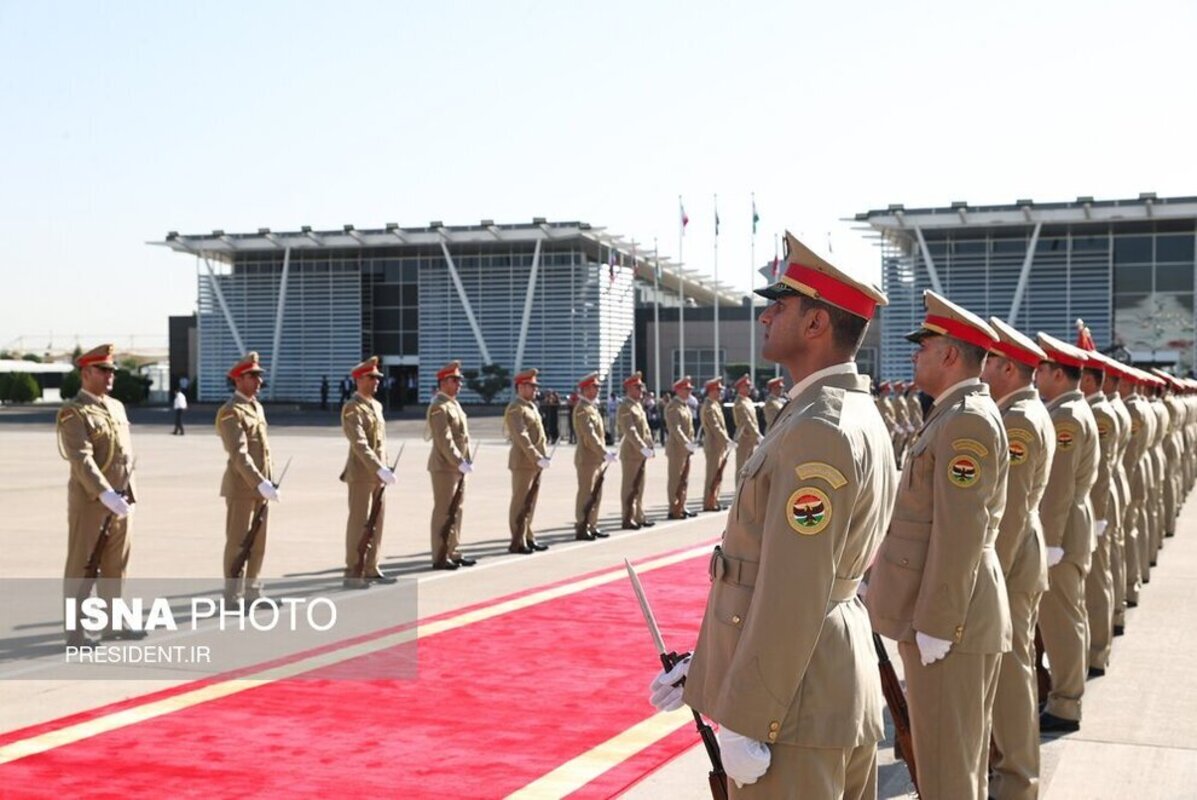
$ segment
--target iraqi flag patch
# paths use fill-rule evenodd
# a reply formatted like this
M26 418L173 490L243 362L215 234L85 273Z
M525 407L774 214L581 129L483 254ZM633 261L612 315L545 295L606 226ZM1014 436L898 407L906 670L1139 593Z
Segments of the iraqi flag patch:
M980 476L980 465L972 455L957 455L949 461L948 472L949 479L953 485L959 488L969 488L976 484Z
M826 494L818 488L809 486L798 489L789 496L787 518L791 528L799 534L808 535L815 535L823 531L829 523L832 515L832 508L830 500Z

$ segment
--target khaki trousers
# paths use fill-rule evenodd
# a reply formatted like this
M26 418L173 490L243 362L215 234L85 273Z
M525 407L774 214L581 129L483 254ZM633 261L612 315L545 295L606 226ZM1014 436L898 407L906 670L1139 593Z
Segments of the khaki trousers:
M356 577L359 558L359 547L365 535L365 525L373 507L374 495L379 486L378 482L352 482L347 484L349 513L346 530L346 558L345 577ZM379 574L378 564L382 543L385 515L385 492L379 501L380 507L375 526L371 547L365 560L362 577L374 576Z
M1089 647L1088 619L1084 603L1084 589L1085 575L1076 564L1064 561L1049 569L1049 588L1040 602L1039 626L1042 636L1052 681L1052 689L1048 698L1046 711L1060 718L1079 721L1086 677L1086 663Z
M596 529L601 504L602 494L601 487L595 497L590 512L586 515L586 506L595 492L595 486L602 468L602 461L593 464L585 463L576 466L578 487L575 505L575 521L578 528L583 532Z
M740 474L744 466L751 457L755 450L756 444L751 438L746 438L737 443L736 450L736 476L735 485L738 486Z
M68 491L68 549L64 570L64 597L76 597L82 586L80 579L85 577L87 564L98 541L100 530L109 513L100 501L88 499L82 491ZM100 555L99 572L96 588L97 595L106 600L111 609L111 600L121 595L130 552L129 518L121 519L113 517L109 527L108 540Z
M1013 650L1001 657L992 715L993 723L992 735L995 744L994 775L989 788L990 795L998 800L1034 800L1038 797L1040 765L1037 687L1035 660L1034 635L1041 593L1009 592L1009 602L1013 631Z
M991 720L1001 654L981 654L950 652L944 659L923 667L916 643L903 641L898 646L903 661L920 793L922 800L986 800L988 791L987 764L991 730Z
M645 521L643 506L644 479L643 472L638 489L635 485L637 474L648 459L631 457L633 458L621 458L621 507L622 521L626 523L630 522L639 524Z
M233 567L258 507L266 501L254 496L226 497L226 540L223 559L223 572L227 582L233 579ZM244 572L244 588L252 593L260 589L261 583L258 579L264 558L269 524L270 509L267 503L260 527L256 534ZM230 585L226 593L232 596L240 596L243 588L238 585Z
M667 452L668 471L667 486L667 495L670 509L669 513L671 517L681 517L685 510L689 479L682 481L682 475L688 462L689 454L684 451L680 456Z
M434 500L434 504L431 518L430 545L433 563L443 560L448 560L459 555L460 534L464 503L464 485L462 493L462 502L451 525L448 524L451 501L460 481L464 481L466 477L456 470L430 472Z
M716 508L719 504L722 484L722 475L716 484L716 477L721 460L728 456L727 447L708 446L704 448L705 464L705 478L703 492L703 506L704 510Z
M847 800L874 800L877 796L877 753L875 744L846 749L801 747L795 745L775 744L770 746L772 755L769 768L761 779L750 785L737 789L735 782L728 779L729 800L808 800L826 798L843 798Z
M525 503L528 499L536 476L540 472L539 468L531 470L512 470L512 497L509 509L509 524L511 535L511 547L527 547L536 540L532 532L532 522L538 498L533 498L526 514L521 513Z
M1107 669L1112 645L1112 629L1114 614L1114 581L1111 563L1111 534L1107 528L1106 533L1097 539L1097 549L1093 552L1090 570L1085 579L1085 603L1089 630L1088 667Z

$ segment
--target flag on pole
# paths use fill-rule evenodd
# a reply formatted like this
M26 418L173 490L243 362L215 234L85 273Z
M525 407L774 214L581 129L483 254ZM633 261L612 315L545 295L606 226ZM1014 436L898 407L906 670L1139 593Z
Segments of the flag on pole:
M684 231L689 222L689 218L685 211L680 195L679 200L680 220L683 234L684 236Z
M774 281L777 281L779 274L779 265L780 263L778 255L775 253L772 266L772 276Z
M760 218L755 203L755 199L753 195L752 204L752 232L754 236L757 232L757 228Z
M612 284L615 280L615 272L617 260L617 255L615 249L609 249L609 278Z
M718 237L719 233L719 229L720 221L718 212L717 207L717 198L715 204L714 220L715 232L715 236Z
M1096 346L1092 336L1091 331L1086 325L1082 319L1078 318L1075 323L1078 331L1076 346L1085 351L1096 351Z

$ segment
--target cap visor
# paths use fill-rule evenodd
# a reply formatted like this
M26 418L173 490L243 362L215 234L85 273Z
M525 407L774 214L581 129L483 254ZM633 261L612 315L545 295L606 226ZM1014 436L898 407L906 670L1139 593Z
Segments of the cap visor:
M913 343L918 343L923 339L929 336L936 335L940 335L928 329L920 327L908 333L904 337L905 339Z
M754 290L754 293L767 299L775 299L781 296L790 295L798 295L799 293L791 287L782 282L778 282L764 288Z

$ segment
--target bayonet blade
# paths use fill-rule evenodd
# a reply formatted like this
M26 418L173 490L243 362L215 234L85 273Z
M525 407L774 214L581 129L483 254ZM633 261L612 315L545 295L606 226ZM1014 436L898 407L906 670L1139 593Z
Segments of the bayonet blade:
M293 457L289 457L279 478L274 484L275 488L279 488L291 464Z
M667 651L659 628L640 581L638 575L629 560L625 558L625 564L633 589L635 593L645 620L659 655L665 655Z

